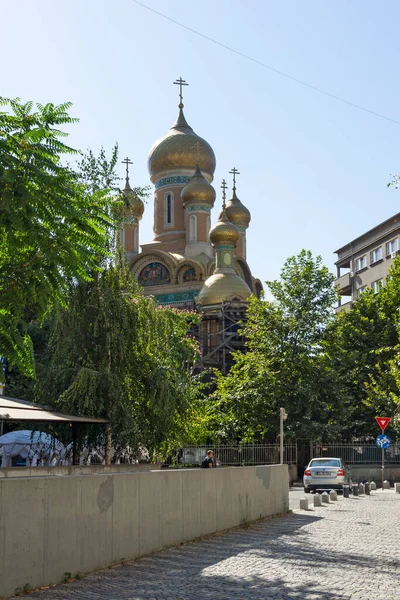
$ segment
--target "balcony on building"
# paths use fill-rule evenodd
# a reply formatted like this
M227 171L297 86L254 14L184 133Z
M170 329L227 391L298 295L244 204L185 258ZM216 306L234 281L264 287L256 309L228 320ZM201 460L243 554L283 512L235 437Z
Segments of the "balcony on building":
M351 259L349 258L347 259L336 263L337 269L337 278L335 281L335 285L340 295L339 302L335 312L339 312L343 310L350 310L352 303L352 281L353 275L350 270L351 266Z
M348 311L352 308L353 302L350 298L349 300L345 302L341 302L335 309L336 313L338 313L344 311Z
M340 294L344 296L352 296L352 284L351 261L350 256L349 258L336 263L337 271L337 277L335 281L335 285L336 285Z
M352 283L350 273L350 271L342 275L335 280L335 284L338 288L338 290L341 296L351 296L351 289Z

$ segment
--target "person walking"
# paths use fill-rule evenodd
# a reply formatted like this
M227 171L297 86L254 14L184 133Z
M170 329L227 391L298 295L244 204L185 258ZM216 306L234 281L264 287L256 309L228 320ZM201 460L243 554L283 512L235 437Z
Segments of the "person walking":
M212 450L208 450L206 456L202 462L202 468L215 468L216 466L214 459L214 453Z

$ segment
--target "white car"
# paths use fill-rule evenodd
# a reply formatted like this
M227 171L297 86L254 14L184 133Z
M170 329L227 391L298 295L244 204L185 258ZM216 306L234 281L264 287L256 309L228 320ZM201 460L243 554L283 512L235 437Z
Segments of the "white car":
M340 458L333 458L325 457L323 458L315 458L311 460L304 473L303 481L305 493L309 493L313 490L329 490L334 489L343 490L343 485L350 484L351 478L349 469Z

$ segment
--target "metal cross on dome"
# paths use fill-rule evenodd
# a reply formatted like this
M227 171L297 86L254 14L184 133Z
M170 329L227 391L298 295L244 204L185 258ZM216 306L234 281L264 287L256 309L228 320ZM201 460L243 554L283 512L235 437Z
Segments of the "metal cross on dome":
M223 204L223 208L225 208L226 198L226 190L228 186L227 185L225 179L223 179L221 184L222 192Z
M126 178L129 178L129 165L133 164L133 162L127 157L122 161L121 162L126 165Z
M183 106L183 97L182 90L183 86L188 86L189 84L184 80L181 77L174 82L172 82L176 85L179 85L180 87L180 94L179 92L180 101L181 109Z
M240 174L240 173L234 166L233 169L228 173L233 174L233 190L237 191L236 190L236 175Z

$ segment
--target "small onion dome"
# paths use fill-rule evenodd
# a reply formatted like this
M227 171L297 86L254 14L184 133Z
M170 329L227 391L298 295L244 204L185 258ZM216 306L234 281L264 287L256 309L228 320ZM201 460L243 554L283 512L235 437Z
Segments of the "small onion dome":
M130 186L129 182L129 178L127 176L126 180L125 187L122 191L120 198L125 204L126 208L132 215L136 216L139 220L142 218L144 211L144 204L142 200L135 194Z
M237 197L235 189L234 188L232 198L226 203L226 213L230 221L236 225L240 225L248 228L251 218L250 212Z
M232 243L235 245L239 238L239 232L236 226L232 223L230 221L227 216L225 207L224 206L220 215L218 221L211 229L209 234L210 240L213 244L220 242L225 242Z
M180 108L178 119L169 132L157 141L155 143L150 151L148 158L148 170L153 183L156 178L156 174L169 169L196 169L197 164L202 171L208 174L212 180L216 165L215 156L213 150L207 141L198 136L187 123L183 113L182 108Z
M238 275L233 272L231 273L215 273L204 282L197 299L198 304L203 305L203 306L221 303L222 301L231 300L245 301L249 299L251 291L245 281Z
M198 166L189 183L184 187L181 193L181 196L184 206L190 202L194 202L211 205L211 208L214 204L216 195L213 187L209 184L200 171Z

